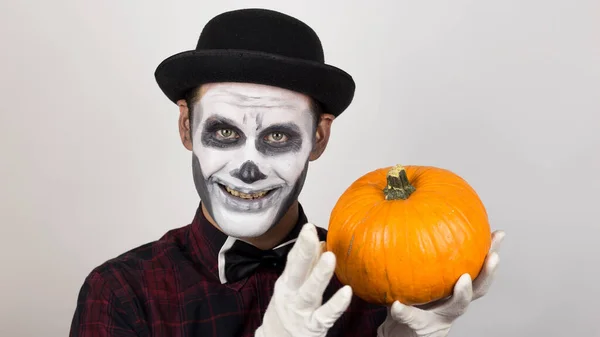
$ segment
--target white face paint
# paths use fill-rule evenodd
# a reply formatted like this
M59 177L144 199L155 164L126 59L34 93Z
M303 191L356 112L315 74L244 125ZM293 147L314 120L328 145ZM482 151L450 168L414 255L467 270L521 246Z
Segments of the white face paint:
M193 109L193 133L194 179L202 201L217 224L225 234L235 237L255 237L263 234L279 221L299 194L305 179L309 155L314 145L315 125L310 99L305 95L279 88L255 84L231 83L208 84L204 93Z

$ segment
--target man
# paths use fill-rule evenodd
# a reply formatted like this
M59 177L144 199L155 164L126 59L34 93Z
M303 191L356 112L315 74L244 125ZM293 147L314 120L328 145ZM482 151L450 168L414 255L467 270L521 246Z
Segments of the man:
M472 300L486 293L499 258L495 252L490 253L480 276L473 282L466 276L459 278L452 298L420 308L395 303L391 308L371 305L354 296L349 286L342 286L333 274L336 257L330 252L322 253L327 231L309 223L297 199L306 178L309 162L318 159L327 147L332 123L351 103L355 87L351 75L324 62L321 44L314 30L295 18L271 10L247 9L224 13L214 18L204 27L195 50L179 53L164 60L155 71L156 79L164 94L179 107L179 131L183 146L192 153L193 179L201 201L191 224L171 231L158 240L134 249L95 268L86 279L79 296L71 328L71 337L186 336L246 336L269 337L377 336L381 337L446 336L454 320L462 315ZM493 251L503 238L502 232L494 233Z

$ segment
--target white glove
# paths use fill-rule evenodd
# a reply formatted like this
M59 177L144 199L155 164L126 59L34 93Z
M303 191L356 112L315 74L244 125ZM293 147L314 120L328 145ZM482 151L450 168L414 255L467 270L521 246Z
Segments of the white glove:
M294 246L289 252L285 269L275 283L273 295L264 315L262 325L255 331L255 337L324 337L335 322L346 310L352 300L352 289L348 286L342 287L331 297L329 301L322 305L322 296L334 273L336 261L334 254L330 252L322 253L324 245L320 244L315 226L309 223L303 227Z
M505 235L504 231L497 231L492 234L492 243L481 272L472 283L469 273L462 275L454 286L453 295L447 299L422 306L410 306L404 305L397 301L388 310L388 315L385 321L378 328L378 337L443 337L447 336L454 321L464 314L471 302L485 295L491 286L499 260L498 249Z

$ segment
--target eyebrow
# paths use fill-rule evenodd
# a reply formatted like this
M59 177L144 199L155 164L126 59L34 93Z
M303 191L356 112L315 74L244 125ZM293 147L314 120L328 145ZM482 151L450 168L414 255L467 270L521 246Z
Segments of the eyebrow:
M235 126L237 123L231 119L221 116L211 116L205 121L205 125L204 127L205 129L209 129L216 126L224 125Z
M301 133L299 126L294 123L291 122L287 123L279 123L270 125L262 130L261 133L265 133L270 131L281 130L298 135Z

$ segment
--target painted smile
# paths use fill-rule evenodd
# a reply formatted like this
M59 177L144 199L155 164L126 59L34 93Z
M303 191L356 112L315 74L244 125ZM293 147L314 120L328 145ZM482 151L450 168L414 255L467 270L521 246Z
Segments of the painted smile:
M249 200L257 200L265 198L278 188L267 189L259 191L251 192L243 192L228 186L218 183L219 187L225 192L232 196L240 199Z
M223 205L233 211L240 212L255 212L263 210L277 204L279 197L286 187L282 184L263 184L260 186L240 186L234 185L217 178L213 178L212 185L218 192L219 198Z

